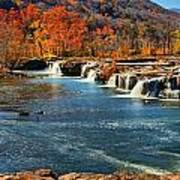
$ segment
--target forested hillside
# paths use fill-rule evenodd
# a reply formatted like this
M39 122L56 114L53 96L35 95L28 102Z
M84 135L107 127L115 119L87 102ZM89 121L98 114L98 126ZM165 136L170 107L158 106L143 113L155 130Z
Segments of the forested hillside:
M163 8L149 0L67 0L0 0L0 56L3 63L9 63L25 57L44 57L50 54L61 56L84 56L111 57L115 58L133 55L143 55L168 54L176 54L180 53L180 14Z

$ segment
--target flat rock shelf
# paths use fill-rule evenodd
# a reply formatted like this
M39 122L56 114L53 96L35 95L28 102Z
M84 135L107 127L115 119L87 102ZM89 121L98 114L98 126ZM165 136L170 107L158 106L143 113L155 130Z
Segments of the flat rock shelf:
M6 174L7 175L0 174L0 180L179 180L180 178L180 174L174 174L158 176L154 175L146 174L137 174L121 172L117 172L112 174L104 174L84 173L72 173L64 175L58 175L49 169L38 169L40 170L21 172L22 173Z

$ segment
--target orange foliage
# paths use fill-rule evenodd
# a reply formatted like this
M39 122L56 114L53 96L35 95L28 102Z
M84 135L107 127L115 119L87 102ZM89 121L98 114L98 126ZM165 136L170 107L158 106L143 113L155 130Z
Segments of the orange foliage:
M86 26L85 21L82 20L77 14L72 12L68 12L65 8L61 6L58 6L51 9L44 13L41 26L42 27L41 36L45 43L47 48L49 47L56 48L58 47L58 51L60 52L55 52L59 55L66 51L68 52L73 51L79 51L82 46L82 44L84 36L86 30Z
M57 55L58 56L73 56L77 55L96 56L104 58L111 57L114 59L127 56L138 53L143 55L160 54L171 51L172 52L179 52L179 43L178 39L180 32L175 30L175 33L170 33L170 30L165 31L163 27L161 33L151 25L147 26L143 23L136 24L132 26L132 24L119 21L116 28L114 25L113 27L107 22L100 26L95 26L93 29L89 28L88 20L73 11L69 11L63 6L55 6L43 11L34 4L30 4L26 7L17 9L5 10L0 9L0 51L1 63L10 64L23 57L43 57L48 53ZM76 4L78 0L69 0L68 4ZM18 0L17 5L21 2Z

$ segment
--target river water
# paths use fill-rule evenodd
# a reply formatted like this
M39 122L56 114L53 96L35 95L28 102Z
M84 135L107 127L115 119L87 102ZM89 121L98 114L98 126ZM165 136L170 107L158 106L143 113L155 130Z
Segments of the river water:
M59 173L75 172L98 172L107 173L119 170L145 171L152 173L160 173L176 171L180 171L180 111L179 106L166 106L159 103L145 103L139 100L113 98L115 91L101 88L94 84L85 82L81 80L68 78L56 79L45 79L33 79L29 80L1 82L0 97L0 173L7 172L11 172L41 168L51 168ZM28 112L29 114L22 112Z

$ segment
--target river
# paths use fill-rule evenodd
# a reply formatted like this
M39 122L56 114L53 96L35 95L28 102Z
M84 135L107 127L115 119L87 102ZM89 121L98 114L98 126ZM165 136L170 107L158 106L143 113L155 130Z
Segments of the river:
M50 168L59 173L78 172L98 172L107 173L121 170L144 171L157 174L159 173L180 171L180 111L179 106L166 106L159 103L145 103L139 100L113 98L115 91L101 88L96 84L84 82L83 80L70 78L46 78L44 79L33 79L18 81L11 81L1 82L0 99L0 173L11 172L41 168ZM21 112L29 112L24 114Z

